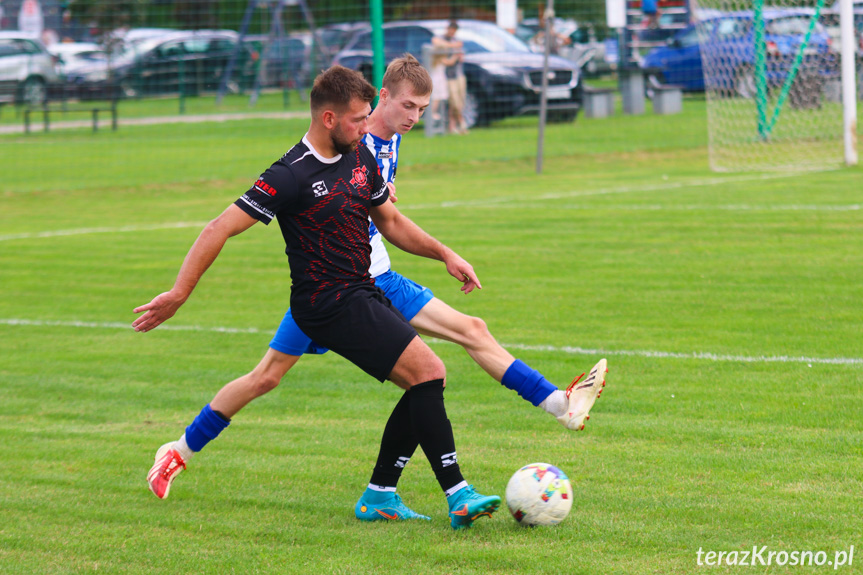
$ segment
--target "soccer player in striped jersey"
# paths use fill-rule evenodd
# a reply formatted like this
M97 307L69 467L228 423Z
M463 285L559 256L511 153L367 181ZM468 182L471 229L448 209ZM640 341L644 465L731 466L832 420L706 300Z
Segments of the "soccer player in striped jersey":
M584 381L577 377L566 390L559 389L538 372L514 357L497 343L482 319L462 314L434 296L431 291L390 269L390 259L380 234L370 220L371 263L369 272L393 304L419 333L457 343L494 379L552 415L567 429L581 430L605 384L606 360L599 360ZM327 352L298 328L289 309L265 356L254 370L223 387L177 441L163 446L151 471L150 489L161 498L166 497L172 481L185 467L187 461L225 428L233 416L252 400L274 389L303 354ZM391 201L397 201L395 183L400 143L403 135L413 128L429 104L432 87L428 73L413 56L406 55L393 61L387 68L378 104L368 119L368 132L362 140L377 161L381 174L388 183ZM369 485L355 506L356 515L360 520L426 519L407 507L396 493L396 483L418 444L413 437L399 437L385 429L380 452ZM451 520L455 528L460 520L459 505L451 506ZM397 427L392 416L386 428ZM170 467L171 473L162 472Z

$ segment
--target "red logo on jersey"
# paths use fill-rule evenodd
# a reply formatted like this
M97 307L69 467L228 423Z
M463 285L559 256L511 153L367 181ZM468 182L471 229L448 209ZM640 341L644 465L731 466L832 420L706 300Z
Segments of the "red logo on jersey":
M355 187L366 186L368 182L367 183L368 170L366 166L361 166L363 167L355 168L352 172L352 178L349 182Z
M264 182L263 179L258 179L255 183L254 187L263 192L271 196L275 196L276 192L276 189Z

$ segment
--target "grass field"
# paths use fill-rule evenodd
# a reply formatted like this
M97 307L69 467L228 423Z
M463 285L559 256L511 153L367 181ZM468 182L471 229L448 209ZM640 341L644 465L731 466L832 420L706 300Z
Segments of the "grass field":
M406 214L473 263L484 290L464 297L441 265L391 250L395 267L461 310L484 318L500 342L562 387L604 355L610 362L608 385L583 433L566 432L550 417L493 381L453 344L430 342L448 366L447 404L465 477L483 493L502 493L510 475L523 464L547 460L569 473L576 493L573 512L555 528L521 529L504 510L464 532L451 531L442 495L420 451L401 478L400 493L413 508L434 518L431 523L365 524L353 518L353 505L369 478L385 419L400 393L393 385L379 384L334 354L304 359L277 389L240 412L226 432L193 459L164 502L148 493L145 477L157 447L175 438L223 384L253 368L289 302L288 267L278 229L259 226L232 240L177 317L150 334L130 330L133 308L168 288L200 227L240 195L259 173L303 134L306 121L251 121L185 126L122 127L118 133L77 131L0 138L0 548L0 573L582 573L586 574L827 573L836 567L778 565L793 552L822 552L831 563L854 545L856 556L838 572L862 572L863 404L861 168L798 174L714 174L708 170L703 104L689 102L680 117L616 117L549 127L544 174L534 174L535 129L528 118L446 139L405 138L399 176L399 205ZM754 546L776 554L770 566L698 566L698 551L751 551Z
M132 118L149 118L182 114L192 115L205 114L226 114L256 112L304 111L308 109L307 95L294 91L269 90L260 93L256 103L251 104L251 93L241 94L226 94L221 103L217 104L215 94L198 97L186 97L181 100L178 96L169 96L141 99L126 99L118 101L118 114L120 120ZM23 107L10 106L4 107L0 106L0 126L11 124L23 125ZM67 120L91 120L91 113L84 111L72 111L62 114L57 112L51 116L51 123ZM42 115L34 111L32 118L35 131L42 129ZM87 101L77 102L67 103L70 110L85 108L92 103ZM100 117L102 126L110 125L110 116L104 112ZM102 100L96 104L106 104Z

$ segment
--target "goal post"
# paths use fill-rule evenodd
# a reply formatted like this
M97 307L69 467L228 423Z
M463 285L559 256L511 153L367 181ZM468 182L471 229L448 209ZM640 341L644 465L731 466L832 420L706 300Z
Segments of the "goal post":
M843 124L845 159L846 165L856 165L858 161L857 140L857 99L862 95L857 93L858 81L863 91L863 72L857 62L863 51L863 25L859 28L860 38L856 43L856 32L858 28L855 24L852 0L840 0L840 34L842 63L841 69L843 111Z
M707 102L710 163L716 171L823 169L856 162L856 83L861 74L860 63L852 51L859 42L852 27L850 33L826 26L824 16L837 12L829 0L776 0L766 5L764 0L699 0L697 14L703 15L697 24ZM851 34L851 56L842 53L840 39L843 34ZM854 121L848 121L849 111Z

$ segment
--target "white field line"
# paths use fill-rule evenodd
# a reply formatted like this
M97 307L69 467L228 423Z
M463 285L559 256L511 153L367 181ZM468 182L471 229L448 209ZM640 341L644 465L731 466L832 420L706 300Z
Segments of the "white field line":
M793 177L799 174L793 173L749 175L725 178L717 178L631 187L605 188L533 196L531 201L544 200L556 200L599 195L659 191L665 191L687 187L700 187L747 181L757 181ZM614 209L627 210L677 210L696 211L700 210L747 211L861 211L861 204L837 205L752 205L746 204L724 205L698 205L694 204L680 205L635 204L613 206ZM111 228L107 227L75 229L0 235L0 241L49 238L100 233L122 233L184 228L202 228L206 222L175 222L169 223L146 225L132 225ZM494 198L456 202L443 202L432 204L403 205L405 209L418 209L466 207L506 207L523 209L525 199L521 196L502 196ZM554 209L596 209L596 206L556 204Z
M66 236L82 235L104 233L123 233L169 229L192 228L203 228L207 222L171 222L167 223L144 225L133 225L117 227L80 228L76 229L61 230L4 235L0 235L0 241L16 240L21 239L31 239L52 238Z
M616 204L607 208L619 211L709 211L747 212L787 212L802 211L825 212L840 212L859 211L863 210L863 205L859 204L819 205L753 205L746 204L730 205L684 204L667 205L653 204ZM589 204L578 204L556 203L553 210L592 210L597 210L597 206ZM533 207L513 202L504 204L498 203L475 207L525 210ZM429 208L426 204L423 208Z
M596 349L566 346L533 345L505 343L502 347L527 351L533 351L572 355L647 357L645 358L700 360L716 362L761 363L795 363L844 365L863 365L863 358L851 358L841 357L829 358L798 356L755 356L724 354L718 354L707 352L671 352L648 350L626 350ZM45 320L32 320L12 318L0 318L0 325L32 327L50 327L131 330L131 324L119 322L96 322ZM162 324L157 330L205 332L235 334L268 334L272 331L250 328L188 326L172 324ZM430 343L441 344L450 344L450 342L430 338Z
M118 125L123 126L140 125L179 124L186 124L208 122L215 122L220 123L238 120L261 119L299 119L308 117L309 113L305 111L297 111L293 112L261 112L210 114L175 116L164 116L137 118L126 118L118 113ZM55 121L50 123L50 130L82 128L88 128L92 126L92 120L73 120L69 121ZM22 125L0 126L0 134L11 134L24 133L26 128ZM38 115L31 124L31 132L42 131L44 127ZM108 125L103 120L99 125Z
M740 182L763 181L796 177L805 172L790 171L780 173L756 174L716 178L708 178L699 180L665 181L660 183L637 186L627 186L608 188L601 188L590 190L574 190L568 192L530 195L529 201L534 202L540 200L557 200L569 198L603 195L660 191L665 192L672 190L694 187L706 187ZM446 202L431 204L422 204L407 206L413 209L418 209L478 206L490 206L504 204L516 203L520 206L524 206L525 198L522 194L518 196L500 196L484 199Z
M113 322L60 321L56 320L32 320L12 318L0 318L0 325L38 327L53 327L78 328L132 330L131 323ZM260 334L265 332L256 328L205 327L201 326L187 326L171 324L164 324L158 327L159 330L209 332L237 334Z

